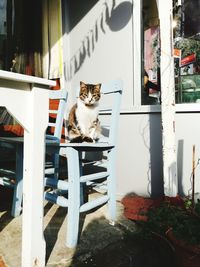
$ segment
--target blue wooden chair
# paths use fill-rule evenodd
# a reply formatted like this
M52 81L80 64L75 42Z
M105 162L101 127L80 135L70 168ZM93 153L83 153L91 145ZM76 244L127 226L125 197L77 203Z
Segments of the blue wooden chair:
M65 111L67 102L67 96L68 94L66 90L51 90L49 93L50 104L49 115L49 121L47 133L49 129L49 134L46 134L46 154L48 158L48 161L46 161L46 171L48 175L54 174L54 177L58 178L59 164L59 146L61 138L64 116ZM14 189L12 208L11 215L15 217L21 214L22 206L22 200L23 164L23 137L0 137L0 147L6 149L11 149L11 153L16 153L16 167L14 173L8 169L1 169L0 180L0 185L10 187ZM57 101L58 103L51 104L51 101Z
M102 136L98 142L94 143L66 143L60 144L61 154L67 157L68 181L63 181L51 178L46 180L46 184L53 189L59 189L59 194L54 190L45 193L45 199L49 201L68 208L67 230L66 245L71 248L77 246L79 231L79 221L80 213L90 211L101 206L106 203L108 203L109 218L112 223L114 223L116 216L116 194L115 190L116 184L116 175L115 171L116 155L116 142L118 131L119 116L120 112L120 107L123 85L121 80L116 80L106 84L102 84L101 88L102 98L100 102L103 106L101 110L100 120L102 127ZM89 193L93 189L99 191L98 198L90 199Z

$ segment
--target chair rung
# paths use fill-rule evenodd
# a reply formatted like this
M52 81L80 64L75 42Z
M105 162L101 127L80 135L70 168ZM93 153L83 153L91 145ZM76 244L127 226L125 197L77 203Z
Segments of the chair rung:
M81 176L80 181L81 182L86 182L99 179L105 178L110 175L109 174L108 172L100 172L98 173L86 175Z
M53 203L58 205L62 207L68 207L68 199L66 199L66 198L62 196L58 196L57 194L48 192L44 192L46 193L44 194L45 200L46 200Z
M55 172L55 168L54 167L50 167L49 169L49 167L45 169L45 175L48 175L56 173Z
M65 191L67 191L69 187L68 184L68 182L61 180L59 180L53 177L52 178L46 177L45 178L45 186L51 187L54 188Z
M100 193L104 193L108 191L108 186L105 184L100 183L100 184L93 182L90 183L90 181L87 185L91 186L93 189L94 190Z
M57 114L58 112L58 110L56 110L50 109L49 112L51 114Z
M81 212L85 212L101 205L107 202L108 202L109 198L108 195L104 195L106 196L99 197L86 203L82 205L81 204L80 211Z
M14 178L15 174L15 171L10 170L6 169L0 169L0 173L3 174L7 175L5 176L9 175L13 175Z
M48 126L51 127L55 127L55 123L48 123Z
M9 179L5 177L0 177L0 185L9 187L14 188L15 184Z

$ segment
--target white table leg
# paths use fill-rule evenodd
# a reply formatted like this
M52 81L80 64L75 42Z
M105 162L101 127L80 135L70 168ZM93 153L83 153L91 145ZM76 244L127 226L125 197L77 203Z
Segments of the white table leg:
M46 246L43 234L43 202L44 180L44 168L45 146L44 140L46 127L48 122L48 91L37 88L33 88L30 93L29 106L31 124L28 130L25 128L24 139L24 161L23 194L23 210L22 233L22 267L41 267L45 266L45 252Z

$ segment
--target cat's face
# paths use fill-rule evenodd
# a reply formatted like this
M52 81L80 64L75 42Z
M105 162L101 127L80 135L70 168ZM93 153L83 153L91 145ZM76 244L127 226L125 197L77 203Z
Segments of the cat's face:
M84 105L93 105L97 102L98 102L101 96L100 90L101 86L101 84L85 84L85 83L81 81L80 84L80 91L79 96L81 100L86 104Z

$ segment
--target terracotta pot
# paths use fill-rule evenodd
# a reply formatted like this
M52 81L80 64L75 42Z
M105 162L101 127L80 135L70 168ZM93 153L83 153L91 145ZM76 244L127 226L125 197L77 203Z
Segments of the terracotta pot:
M169 202L175 205L179 205L181 206L183 205L183 201L179 196L173 197L163 197L152 199L154 198L150 198L139 196L133 195L129 195L125 197L121 201L124 206L124 214L126 218L131 219L136 221L140 220L145 221L147 220L147 216L145 214L150 208L159 206L162 202Z
M173 233L173 229L171 227L166 233L167 238L168 238L173 245L175 249L175 253L177 265L177 267L200 267L200 245L187 245L185 241L177 239L174 235Z
M155 199L147 198L139 196L128 196L124 198L123 197L122 203L124 206L124 214L126 218L134 220L140 220L145 221L147 220L147 216L144 214L148 211L147 210L154 206L158 205L161 203L161 199Z

